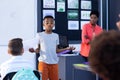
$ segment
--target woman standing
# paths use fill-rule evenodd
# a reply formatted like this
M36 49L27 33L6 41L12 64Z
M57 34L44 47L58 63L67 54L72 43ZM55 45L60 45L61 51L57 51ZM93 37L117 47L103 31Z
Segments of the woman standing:
M99 12L97 11L91 11L90 16L90 22L84 25L82 31L82 37L81 50L80 54L85 58L85 61L88 61L88 58L87 60L89 53L90 47L90 43L94 38L94 37L102 32L102 28L98 25L97 26L97 22L99 17Z

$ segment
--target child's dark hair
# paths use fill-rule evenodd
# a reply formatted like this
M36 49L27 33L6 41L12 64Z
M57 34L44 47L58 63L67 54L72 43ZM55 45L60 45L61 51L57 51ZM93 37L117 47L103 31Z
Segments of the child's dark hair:
M120 80L120 75L119 77L120 69L120 32L112 30L110 31L105 31L99 35L95 37L93 41L91 42L91 46L89 58L89 62L92 70L102 77L104 76L105 77L109 79L107 80Z
M15 56L20 55L21 55L23 47L22 39L20 38L15 38L11 40L10 39L8 46L9 49L11 54Z
M99 12L97 11L91 11L90 16L92 15L96 15L99 19Z
M55 19L52 17L54 16L48 15L46 16L45 16L43 20L45 20L47 18Z

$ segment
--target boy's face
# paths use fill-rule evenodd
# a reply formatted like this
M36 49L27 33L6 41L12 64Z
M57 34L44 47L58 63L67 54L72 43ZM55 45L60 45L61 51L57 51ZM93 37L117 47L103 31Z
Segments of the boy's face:
M54 26L54 19L50 18L45 18L47 19L44 19L43 25L45 29L45 30L50 31L52 31L52 29Z

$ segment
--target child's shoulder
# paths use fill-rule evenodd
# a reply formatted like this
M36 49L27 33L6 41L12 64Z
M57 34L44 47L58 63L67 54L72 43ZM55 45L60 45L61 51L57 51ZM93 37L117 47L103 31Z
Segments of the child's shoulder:
M38 34L41 34L45 32L43 30L42 32L38 32Z
M37 35L42 36L42 35L46 35L46 33L44 32L38 32ZM53 32L52 31L52 35L58 36L58 34Z
M0 68L8 66L10 64L10 60L8 60L4 62L0 65Z
M52 32L53 34L58 35L57 33Z
M58 34L53 32L52 34L57 37L60 36Z

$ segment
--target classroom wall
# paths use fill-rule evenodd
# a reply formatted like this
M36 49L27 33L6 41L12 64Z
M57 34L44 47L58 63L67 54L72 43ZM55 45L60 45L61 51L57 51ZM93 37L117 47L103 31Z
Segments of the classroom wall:
M117 29L116 24L116 22L120 20L120 17L117 16L120 15L120 5L119 7L120 3L120 0L113 0L115 1L111 0L108 0L108 26L109 30L113 29Z
M7 60L12 56L8 55L7 50L7 45L9 40L13 38L19 38L17 37L24 39L22 40L27 40L35 37L35 36L37 32L37 0L0 0L0 64ZM32 54L28 52L25 52L23 56L24 57L31 62L32 65L33 63L33 67L36 68L36 63L35 59L36 60L35 56L37 55L33 54Z
M49 14L50 16L51 12L49 12L50 11L52 10L53 12L52 16L53 14L55 17L55 29L52 31L55 32L61 35L66 36L67 36L68 40L70 41L74 41L78 40L76 41L81 41L81 32L82 30L81 21L85 22L83 21L89 21L89 19L82 19L81 16L81 11L88 11L88 12L92 10L98 10L98 0L86 0L85 1L90 1L91 3L91 9L81 9L81 1L84 1L84 0L80 0L76 0L76 4L77 2L78 1L78 6L79 4L78 8L69 8L68 5L72 4L68 2L71 1L73 1L73 5L74 4L74 0L55 0L55 7L53 8L42 7L44 6L43 2L44 4L44 1L46 1L47 4L47 1L46 0L42 0L38 0L38 16L37 14L38 20L38 32L39 32L43 31L43 25L42 27L43 23L42 25L43 22L42 22L44 14L45 9L46 10L50 10L48 12L48 13L46 12L48 14ZM73 19L68 18L68 14L70 10L71 12L71 10L76 11L76 14L78 11L78 16L77 18L73 18ZM65 11L62 12L58 11L57 12L58 6L58 4L56 4L60 1L64 3L62 4L65 4ZM70 29L72 24L73 28L74 29ZM51 4L52 2L52 0L51 0ZM71 24L68 23L71 22ZM75 26L75 30L74 28ZM49 4L49 1L48 2Z

